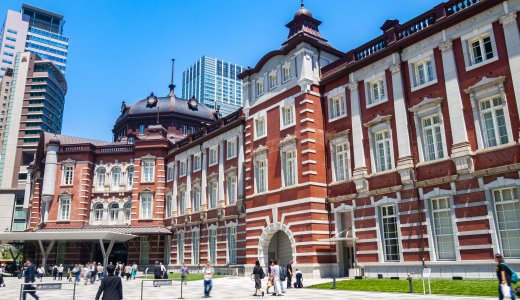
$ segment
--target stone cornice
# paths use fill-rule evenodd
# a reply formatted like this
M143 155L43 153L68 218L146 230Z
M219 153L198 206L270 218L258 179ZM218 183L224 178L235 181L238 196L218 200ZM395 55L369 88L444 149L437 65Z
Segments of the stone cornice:
M296 143L298 139L297 137L293 135L287 134L284 139L281 140L279 146L281 148L286 146L291 145Z
M444 53L445 52L452 50L453 45L452 41L448 41L444 42L440 44L439 45L439 50Z
M499 20L500 24L505 25L507 25L516 21L517 16L516 12L511 12L501 17L500 18Z
M443 98L442 97L438 97L434 98L424 97L424 99L419 103L409 108L409 111L412 112L416 113L419 111L432 107L439 105L443 100Z
M382 123L389 123L392 117L393 116L389 115L382 116L378 114L376 117L369 121L364 124L365 127L371 127L377 124Z
M488 88L491 87L502 84L506 79L506 77L504 76L493 77L491 78L484 76L480 81L471 86L464 90L465 93L469 94L477 92Z

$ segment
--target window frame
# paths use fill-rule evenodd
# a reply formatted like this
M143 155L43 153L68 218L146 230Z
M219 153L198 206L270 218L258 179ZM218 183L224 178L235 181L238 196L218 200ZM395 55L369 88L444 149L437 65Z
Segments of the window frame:
M347 110L346 97L345 93L339 93L327 96L328 102L329 113L328 117L328 121L331 122L338 120L347 116ZM336 112L334 102L337 100L339 104L339 112Z
M208 195L207 200L208 198L208 209L216 209L218 206L218 200L219 195L218 188L218 180L215 178L213 178L209 180L208 187ZM213 190L214 192L214 201L212 200Z
M154 183L155 181L155 159L142 159L141 169L142 173L141 183Z
M192 239L191 237L192 245L192 256L191 254L192 260L192 264L199 264L200 262L200 231L198 230L193 230L192 233Z
M379 214L381 241L383 249L383 254L384 262L401 262L401 256L402 249L400 243L400 237L399 214L397 210L398 205L394 204L387 204L378 206ZM395 230L396 238L388 238L388 240L395 240L395 244L391 245L387 245L387 239L385 236L385 222L383 221L386 219L395 218ZM388 246L393 247L397 247L397 253L389 253L387 249ZM385 209L390 207L394 210L392 215L385 215ZM389 255L396 255L399 257L396 259L389 259Z
M208 256L209 260L212 265L216 265L217 260L218 248L217 250L218 244L218 233L216 228L212 227L211 226L208 230Z
M475 30L461 37L463 51L466 71L469 71L487 64L497 61L499 58L496 41L491 23L485 26ZM490 41L491 49L493 53L493 58L485 58L485 48L482 42L485 37L489 37ZM473 50L471 44L478 40L479 42L479 47L481 51L482 61L477 63L474 56Z
M291 62L289 61L287 61L283 63L281 69L282 83L285 83L289 81L293 77L291 73ZM287 75L286 73L287 70Z
M267 121L266 114L264 113L259 115L258 115L253 118L254 138L255 141L259 139L263 138L267 136ZM262 135L259 135L258 128L259 128L257 125L260 120L262 120L263 124L262 129L264 130L263 131Z
M261 157L255 158L254 163L254 188L255 194L262 193L264 193L268 191L268 166L267 159L266 155ZM263 173L264 175L261 181L260 179L259 174L260 176L260 168L264 169ZM263 184L261 187L263 187L262 191L259 188L259 181ZM258 166L261 162L262 166Z
M179 160L179 177L183 177L187 175L187 159L183 159Z
M388 101L388 86L386 80L386 75L385 71L370 77L366 82L365 86L365 90L366 108L370 108L386 102ZM378 83L378 89L379 96L375 102L374 97L372 90L373 91L372 87L374 83ZM384 94L382 98L380 95L382 90ZM380 82L383 86L379 86Z
M173 181L174 177L174 164L172 163L168 163L166 169L167 167L166 174L166 181L168 182Z
M95 203L93 207L93 211L94 217L93 215L94 221L95 222L99 222L103 221L104 217L104 207L103 203L99 202L97 203Z
M520 258L520 252L518 256L514 255L509 255L510 249L507 252L505 249L503 240L504 236L502 232L505 231L500 228L499 215L499 211L497 207L497 202L502 205L507 204L511 204L520 206L520 185L516 184L517 185L512 185L502 186L490 189L489 192L491 196L494 214L494 220L496 229L496 233L498 240L498 245L500 249L500 253L506 258L511 259L516 259ZM496 197L495 192L499 192L502 194L501 197L503 200L503 191L511 189L511 200L502 201L497 201ZM510 229L507 231L512 231L520 229L520 220L516 217L517 229ZM517 199L514 199L514 195L513 190L516 190L516 195Z
M332 182L340 182L349 181L351 178L351 172L350 151L350 147L349 138L347 134L341 136L331 140L329 144L330 148L331 156L332 159L331 164ZM338 179L338 166L337 162L338 158L338 152L337 150L338 146L342 146L346 147L341 152L344 156L344 179Z
M408 61L410 78L412 83L411 90L413 92L434 84L438 83L438 81L435 58L433 50L430 50L417 56L413 58ZM417 66L420 64L425 65L429 60L431 63L432 79L420 84L419 79L418 81ZM428 79L428 76L424 77ZM424 69L427 70L427 68Z
M70 215L71 217L72 203L72 196L70 195L60 195L59 200L59 211L58 215L59 217L58 221L69 221L71 220ZM67 207L66 215L64 215L64 206Z
M229 160L237 157L237 146L238 142L237 137L233 137L235 138L228 139L226 142L226 159ZM232 153L231 151L230 153L230 149L233 149Z
M64 186L72 186L74 181L74 173L75 165L72 163L65 163L67 164L62 164L62 181L61 185ZM70 176L66 175L70 172ZM66 179L70 179L70 181L68 180ZM67 169L70 168L72 169Z
M236 204L237 200L237 185L238 187L237 181L237 177L235 173L236 172L229 172L226 176L226 183L225 181L226 187L226 198L228 205L232 205ZM231 198L230 195L234 195Z
M199 153L195 153L193 156L193 172L196 172L201 170L202 168L202 154L200 151Z
M294 100L290 101L284 101L284 102L280 104L280 130L283 130L292 127L296 125L296 120L295 105ZM287 113L287 110L289 110L289 113Z
M111 171L112 187L119 187L121 184L122 175L122 171L121 167L117 166L113 167L112 167ZM115 178L116 178L115 174L118 174L118 178L117 185ZM120 171L116 173L114 170L118 170Z
M453 204L451 198L452 197L445 196L441 197L437 197L429 199L428 203L430 207L429 212L431 220L431 225L432 237L435 249L436 259L438 261L456 261L458 256L457 249L457 244L455 240L457 237L457 232L456 232L453 220L454 213L453 208ZM453 258L442 258L438 255L440 254L438 237L450 236L451 235L451 240L453 244ZM448 213L449 221L450 222L449 227L451 230L451 234L438 234L436 224L436 214L444 213L446 212ZM442 207L434 205L435 202L441 200L446 203L446 207Z
M116 202L110 202L108 206L108 221L111 222L115 222L119 221L119 212L120 208L118 203ZM117 205L117 209L114 209L113 205ZM114 212L115 210L115 214L113 214ZM114 217L116 218L113 218Z
M219 149L218 145L214 145L214 146L209 147L208 164L210 167L218 164L219 158Z
M96 188L104 188L106 184L106 177L107 171L105 167L98 167L96 170ZM104 180L100 180L101 177Z
M237 227L235 223L229 223L227 227L226 228L226 234L227 262L229 265L233 265L237 263ZM233 239L231 238L234 237Z
M141 193L140 196L140 211L139 216L141 220L148 220L153 218L153 193L149 192L145 193ZM149 201L150 203L150 209L146 211L144 209L144 200ZM145 215L145 212L150 214Z
M279 86L278 81L278 71L275 69L270 72L269 72L268 76L269 86L269 91L274 89ZM273 80L274 78L274 82L273 84Z

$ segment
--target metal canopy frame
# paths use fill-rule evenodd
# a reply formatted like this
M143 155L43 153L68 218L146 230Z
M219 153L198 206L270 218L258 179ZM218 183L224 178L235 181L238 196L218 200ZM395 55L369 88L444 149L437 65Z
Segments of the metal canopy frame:
M42 266L45 268L48 256L50 253L56 241L98 241L103 255L103 264L105 272L108 265L108 257L109 257L115 242L125 242L139 236L136 235L119 233L108 231L79 231L55 232L48 231L40 232L22 232L0 233L0 241L6 241L27 242L31 241L38 242L42 257ZM49 241L48 247L44 247L43 242L45 241ZM108 241L109 245L106 249L103 241Z

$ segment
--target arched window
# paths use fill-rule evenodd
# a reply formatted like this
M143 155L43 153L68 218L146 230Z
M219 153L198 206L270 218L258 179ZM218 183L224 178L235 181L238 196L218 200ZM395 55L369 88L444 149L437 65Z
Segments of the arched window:
M128 175L128 185L131 186L132 186L133 180L134 171L134 167L133 166L129 166L131 167L128 167L127 171Z
M124 204L124 208L125 220L130 220L131 216L131 203L129 200L128 202Z
M115 168L112 168L112 184L114 187L118 187L120 185L121 179L121 168L117 167L113 167Z
M98 168L96 172L96 175L97 187L104 187L105 183L106 172L105 168Z
M94 220L97 221L101 221L103 218L103 204L101 203L99 203L94 206Z
M112 203L111 203L109 207L109 217L110 221L114 221L118 220L119 207L118 203L114 203L116 202Z

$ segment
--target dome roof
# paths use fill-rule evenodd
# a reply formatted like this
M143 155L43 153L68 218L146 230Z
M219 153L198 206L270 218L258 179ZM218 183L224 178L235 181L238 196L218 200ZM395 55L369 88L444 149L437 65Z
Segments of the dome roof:
M295 13L294 18L296 18L304 15L312 18L313 16L311 12L307 8L302 5L299 10Z
M216 121L215 111L200 103L195 101L196 105L190 105L191 100L195 100L194 98L189 100L169 96L163 97L156 97L152 94L144 99L138 101L131 105L127 105L123 104L122 113L117 120L116 123L128 116L136 117L141 115L154 114L159 110L159 116L170 113L174 113L188 116L192 118L203 119L210 121ZM156 103L149 104L149 97L153 97L156 99Z

